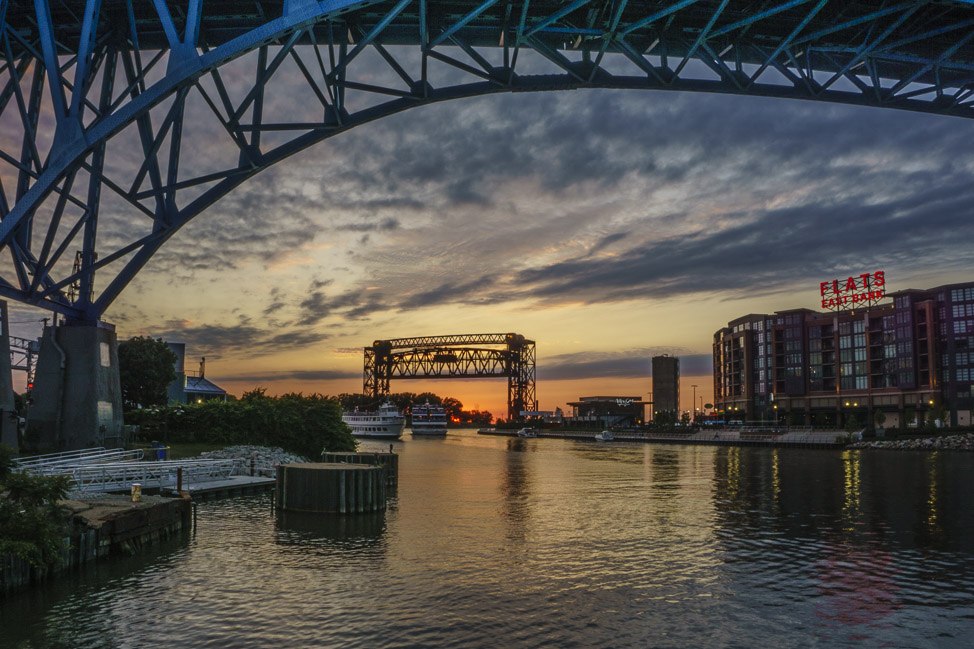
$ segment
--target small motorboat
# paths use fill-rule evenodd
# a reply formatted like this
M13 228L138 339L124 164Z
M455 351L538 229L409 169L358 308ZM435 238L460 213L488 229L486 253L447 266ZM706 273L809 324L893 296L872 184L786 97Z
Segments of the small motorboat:
M606 442L614 440L614 436L612 432L608 430L603 430L602 432L598 433L594 437L595 441Z
M537 438L537 433L533 429L529 428L522 428L517 431L517 436L521 438Z

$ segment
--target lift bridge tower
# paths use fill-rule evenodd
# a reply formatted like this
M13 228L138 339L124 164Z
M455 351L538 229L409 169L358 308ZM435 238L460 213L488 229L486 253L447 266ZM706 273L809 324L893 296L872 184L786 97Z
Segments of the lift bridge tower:
M464 378L508 378L508 420L520 420L522 411L537 411L535 342L515 333L493 334L466 334L378 340L364 350L364 392L376 398L389 394L391 378L441 379Z

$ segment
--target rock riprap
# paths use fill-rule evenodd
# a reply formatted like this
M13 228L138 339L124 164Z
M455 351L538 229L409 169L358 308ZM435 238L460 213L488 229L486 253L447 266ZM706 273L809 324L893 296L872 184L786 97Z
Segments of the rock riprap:
M273 478L276 474L276 466L284 464L305 463L310 460L302 456L287 452L280 448L249 445L238 445L201 453L201 458L216 459L231 459L238 460L234 473L240 475L249 475L250 471L251 460L254 460L255 474Z
M974 433L903 439L873 440L863 441L850 444L848 448L859 449L873 448L878 449L907 450L937 450L974 451Z

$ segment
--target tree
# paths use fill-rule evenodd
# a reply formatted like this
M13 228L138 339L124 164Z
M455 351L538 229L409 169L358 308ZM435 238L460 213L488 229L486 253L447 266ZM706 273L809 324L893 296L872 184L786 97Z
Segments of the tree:
M0 556L11 554L28 561L35 566L53 565L60 559L63 539L67 533L67 512L58 502L66 496L71 480L66 476L34 476L24 473L12 473L12 449L0 444Z
M119 344L119 366L121 389L123 401L128 408L135 408L167 404L167 386L176 378L175 365L177 357L162 340L139 336L130 339Z
M448 418L452 421L460 419L463 408L463 403L453 397L446 397L441 401Z
M876 428L882 429L885 422L887 418L885 413L881 410L877 410L874 415L874 424Z

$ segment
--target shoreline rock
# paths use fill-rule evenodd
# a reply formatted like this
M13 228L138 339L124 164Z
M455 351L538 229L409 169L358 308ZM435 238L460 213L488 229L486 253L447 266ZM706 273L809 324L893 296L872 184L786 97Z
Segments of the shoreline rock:
M304 463L310 461L302 456L287 452L280 448L251 445L239 445L201 453L199 457L209 459L231 459L238 460L234 470L234 475L250 475L250 460L254 458L255 474L272 478L276 475L276 466L281 464Z
M849 445L849 449L876 449L937 451L941 450L954 451L974 451L974 433L903 439L873 440L856 442Z

